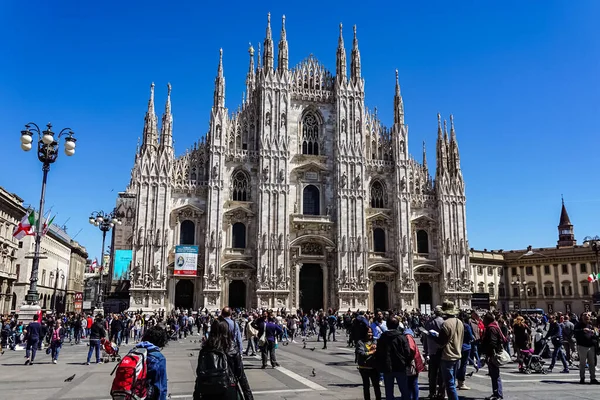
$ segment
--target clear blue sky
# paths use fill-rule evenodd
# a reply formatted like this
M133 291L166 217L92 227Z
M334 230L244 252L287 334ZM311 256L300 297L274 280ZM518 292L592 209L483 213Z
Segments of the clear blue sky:
M368 107L376 106L386 125L391 125L395 68L399 70L411 151L419 159L423 139L428 143L430 166L435 162L436 113L454 114L468 199L468 232L471 246L478 248L510 249L556 245L561 193L564 197L578 238L600 233L598 210L600 206L598 125L600 113L600 36L598 29L599 1L515 1L339 2L340 5L302 2L282 7L280 2L201 2L109 1L37 1L0 3L0 35L4 38L0 68L0 108L2 112L0 159L0 184L37 206L42 173L34 152L24 153L19 148L19 132L27 121L52 122L57 129L68 126L77 131L77 154L69 159L62 154L50 173L46 204L57 212L60 225L68 218L68 231L87 247L93 257L100 254L101 233L86 222L91 210L113 209L117 192L126 189L138 136L142 130L150 82L157 83L157 110L162 114L168 81L173 84L174 135L178 154L207 132L219 48L224 48L227 106L234 110L241 100L248 63L248 42L256 44L264 39L267 11L272 13L274 39L278 41L281 15L286 14L291 66L312 53L334 72L339 22L343 22L346 47L350 52L353 24L357 24Z

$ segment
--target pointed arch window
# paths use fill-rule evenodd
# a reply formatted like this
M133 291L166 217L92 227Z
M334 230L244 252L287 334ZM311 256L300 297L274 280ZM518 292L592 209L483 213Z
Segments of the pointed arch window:
M315 185L309 185L304 188L303 195L303 215L320 215L320 194L319 190Z
M382 184L378 181L374 181L371 185L371 208L385 208L385 192Z
M375 228L373 231L373 250L374 252L385 253L386 251L386 238L385 231L381 228Z
M232 181L232 201L249 201L250 197L249 188L249 180L247 175L242 171L237 171L234 175Z
M417 253L425 254L429 253L429 247L428 236L427 232L423 230L419 230L418 232L417 230Z
M186 220L181 223L180 230L180 245L194 245L195 239L195 226L194 221Z
M232 248L241 249L246 248L246 227L242 222L238 222L232 225Z
M313 113L308 113L303 117L302 122L302 154L313 155L319 155L319 125L318 121L316 117Z

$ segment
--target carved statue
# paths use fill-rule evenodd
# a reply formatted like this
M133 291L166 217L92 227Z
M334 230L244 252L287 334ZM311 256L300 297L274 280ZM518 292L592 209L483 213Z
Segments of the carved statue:
M349 251L354 251L355 249L355 239L354 237L350 237L350 242Z
M460 255L463 256L465 255L465 249L466 251L464 238L461 238L460 242L460 246L459 251L460 249Z
M402 177L401 181L400 182L400 187L401 191L404 191L406 188L406 181L405 177Z
M215 246L215 232L216 231L212 230L210 235L210 239L209 246L210 248L214 248Z
M217 247L220 248L221 248L222 244L222 232L220 231L219 233Z
M451 245L450 238L446 238L446 241L445 252L447 256L451 254Z
M342 240L342 252L345 252L346 250L346 237L347 236L343 235Z
M359 236L357 240L356 241L356 252L360 253L362 249L361 250L362 245L361 247L362 240L360 236Z
M294 213L297 213L298 211L298 203L296 202L295 201L293 209Z
M156 247L161 247L161 241L162 237L160 227L157 231L155 239L155 243Z
M276 271L276 287L277 289L281 289L284 287L282 287L285 281L284 271L283 266L282 264L279 264Z
M331 205L327 205L326 210L326 215L329 216L331 215Z
M210 283L216 282L215 281L215 273L214 266L215 265L211 264L209 266L207 278Z
M283 250L283 234L280 233L278 240L278 248L279 250Z
M215 179L218 177L219 164L218 162L213 166L212 171L212 178Z
M340 283L342 287L346 285L347 281L347 271L345 267L343 267L340 274Z
M168 247L168 243L170 242L168 242L169 236L168 231L165 231L164 235L163 244L166 247Z
M270 246L268 247L271 249L276 249L277 247L277 236L274 232L273 234L271 234Z
M358 173L354 180L354 187L355 189L359 189L360 188L361 180L361 175L359 174Z
M261 270L259 278L259 282L261 286L263 286L267 284L268 280L267 271L268 267L265 263L261 268Z
M161 268L159 264L157 263L155 266L155 282L159 283L161 276Z
M144 277L144 285L147 289L148 288L151 286L152 281L152 277L151 275L147 273Z
M344 188L346 187L347 183L347 176L346 172L344 172L341 178L341 187Z
M284 182L285 178L284 170L282 169L280 169L279 173L278 178L280 182Z
M263 233L262 237L261 246L264 251L267 247L267 234L265 233Z
M264 181L268 181L269 173L269 169L268 165L264 167L262 171L263 179Z
M144 244L144 231L142 227L140 227L138 233L138 243L140 246Z
M364 277L364 271L363 267L359 267L357 270L357 282L362 282Z

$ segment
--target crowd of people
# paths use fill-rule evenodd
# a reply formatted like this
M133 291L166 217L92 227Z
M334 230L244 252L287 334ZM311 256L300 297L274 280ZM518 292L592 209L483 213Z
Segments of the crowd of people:
M102 315L79 314L34 316L34 321L26 325L15 315L2 317L2 347L14 350L19 343L26 347L25 365L34 365L37 351L44 347L56 365L63 343L79 344L86 338L89 346L86 364L90 363L95 354L95 363L102 363L101 343L109 343L116 347L133 342L134 348L147 350L149 399L167 399L166 360L160 351L171 340L179 340L190 335L200 335L202 344L196 374L195 399L254 399L245 374L242 355L261 355L261 368L278 368L277 351L280 345L303 342L314 336L326 350L328 341L338 341L340 331L345 333L346 346L355 348L355 359L362 382L363 398L370 400L372 390L376 399L382 399L382 386L387 399L393 399L396 385L403 399L419 399L419 375L427 371L430 399L458 399L458 390L470 390L466 383L467 368L470 364L476 372L486 364L492 390L489 400L504 399L500 367L513 359L523 372L529 367L528 358L531 354L541 354L552 349L548 371L552 371L557 361L561 360L563 373L569 373L574 362L579 362L580 383L585 383L586 368L589 372L590 383L597 384L595 369L599 352L599 320L589 312L581 315L543 314L525 315L475 310L467 312L458 310L452 302L446 301L429 316L416 311L339 312L333 309L306 312L285 310L233 310L228 307L216 312L175 309L170 314L137 312Z

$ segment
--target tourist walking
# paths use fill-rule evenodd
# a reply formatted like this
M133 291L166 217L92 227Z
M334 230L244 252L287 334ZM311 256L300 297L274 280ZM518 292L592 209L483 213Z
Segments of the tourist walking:
M26 358L25 365L33 365L40 341L42 334L42 327L38 320L40 315L36 314L33 317L33 321L28 325L24 331L25 338L26 342Z
M409 399L410 395L407 384L407 368L410 364L410 349L408 341L403 332L399 328L399 320L395 317L388 319L387 326L388 330L382 334L377 342L375 357L378 370L383 373L386 400L394 400L394 384L397 384L403 399ZM367 326L367 333L369 329Z
M457 316L458 311L453 302L449 301L444 301L441 308L442 315L445 319L438 337L438 344L443 348L441 359L441 367L448 400L458 400L458 395L456 385L456 379L459 363L462 357L462 349L464 330L464 325Z
M591 385L599 383L596 377L596 348L598 344L598 338L591 323L591 317L590 313L586 312L581 315L580 323L579 321L574 328L574 335L577 343L577 347L579 358L579 363L580 383L585 384L585 376L586 364L589 371Z
M414 333L412 329L408 327L404 329L404 335L406 336L410 350L410 357L407 363L407 386L409 397L405 400L419 400L419 386L418 382L419 374L425 370L425 368L421 354L417 345L414 339Z
M51 334L51 340L50 345L52 360L53 364L57 364L59 354L65 337L67 333L66 329L62 327L62 323L59 318L56 322Z
M235 344L228 323L223 319L216 319L211 325L208 337L199 354L193 400L238 400L241 394L245 400L253 400L253 396L244 371L241 355L238 348Z
M555 315L551 315L550 318L550 326L545 338L547 339L550 338L554 348L550 365L548 371L551 372L556 362L559 357L563 365L563 369L560 373L569 373L569 369L562 347L563 340L562 327L558 322Z
M102 362L100 355L100 340L106 337L106 333L103 322L103 318L101 314L98 314L95 319L95 320L90 329L89 342L89 347L86 364L89 365L91 357L93 352L95 352L96 359L96 363L101 364Z
M456 387L460 390L469 390L470 388L465 384L466 372L469 358L471 353L472 346L474 346L475 338L468 316L465 316L463 319L464 331L462 349L462 356L459 367L457 375L458 387Z
M498 400L503 399L502 381L500 375L500 369L498 364L494 361L496 354L502 352L504 349L504 343L507 342L507 338L503 334L498 324L495 319L494 314L488 311L483 318L483 322L485 326L484 336L482 340L482 349L484 350L487 360L488 370L492 385L492 396L488 397L487 400Z
M429 398L444 397L445 395L445 387L442 373L441 372L441 359L443 350L441 346L438 344L436 336L439 336L444 320L442 316L441 306L436 306L434 310L434 317L429 320L425 326L426 330L435 334L428 334L424 341L424 349L429 359L428 368Z
M362 380L363 394L364 400L370 400L370 388L372 384L376 400L381 400L381 390L379 382L379 373L376 367L375 353L377 347L373 340L373 334L370 327L365 338L360 338L357 342L355 350L359 373L360 373Z

